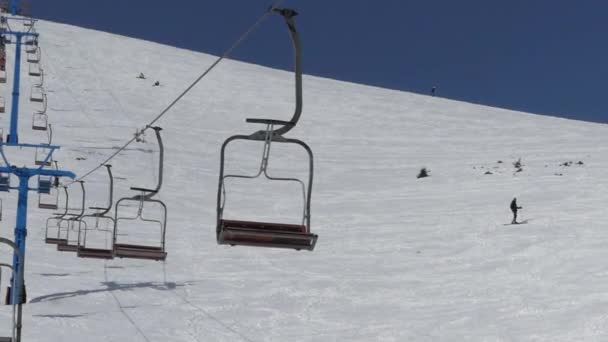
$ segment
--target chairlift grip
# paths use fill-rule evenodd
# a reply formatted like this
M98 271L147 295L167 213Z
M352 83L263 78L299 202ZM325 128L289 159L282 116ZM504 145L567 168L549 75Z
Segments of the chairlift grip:
M289 9L271 8L272 11L282 15L288 27L294 50L294 55L295 91L295 96L296 104L293 116L287 125L284 121L280 123L278 119L276 123L284 126L272 131L270 136L281 136L285 134L295 127L301 116L303 105L302 82L302 74L301 41L295 25L294 17L298 14L295 10ZM245 121L252 123L269 123L261 120L270 121L265 119L248 119Z

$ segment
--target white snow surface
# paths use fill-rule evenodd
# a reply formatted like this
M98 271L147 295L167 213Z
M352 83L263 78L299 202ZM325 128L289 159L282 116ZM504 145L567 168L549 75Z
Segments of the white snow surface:
M244 123L248 116L288 120L293 112L293 74L226 59L160 122L166 147L165 177L160 197L168 205L167 260L163 262L117 259L109 261L82 259L44 243L45 220L53 211L37 209L37 195L30 193L26 273L28 303L24 308L24 341L448 341L608 341L608 234L606 217L608 152L608 126L535 115L308 76L304 77L304 112L300 123L288 136L305 140L316 154L312 204L312 231L320 235L314 252L217 245L215 237L216 203L220 145L230 135L251 133L261 127ZM81 175L105 159L165 107L215 60L215 56L41 20L37 23L55 143L63 146L56 156L62 167ZM297 189L260 182L236 182L228 187L227 217L299 222L302 202ZM116 182L115 199L131 194L129 186L155 186L158 149L150 131L145 144L134 144L112 161ZM45 143L45 132L30 130L31 115L40 105L29 101L30 86L38 80L24 72L21 86L20 142ZM271 169L281 175L305 176L306 164L302 151L276 145L271 156ZM227 168L254 174L262 146L251 142L230 147ZM103 168L86 179L87 207L107 203L106 173ZM17 192L3 193L2 236L13 238ZM0 86L8 107L0 122L8 130L14 45L8 48L8 83ZM524 208L519 216L529 224L510 225L509 201L515 196ZM9 151L14 164L33 164L33 150ZM9 335L11 307L3 307L1 328ZM77 186L70 186L70 207L78 207L80 194ZM431 170L431 178L415 178L422 166ZM512 163L521 157L524 171L516 173ZM3 246L3 262L10 262L13 253ZM585 165L560 166L563 162L581 160ZM5 272L2 281L2 297L9 282ZM24 54L22 70L29 68ZM148 79L135 79L141 71ZM161 87L151 87L159 79Z

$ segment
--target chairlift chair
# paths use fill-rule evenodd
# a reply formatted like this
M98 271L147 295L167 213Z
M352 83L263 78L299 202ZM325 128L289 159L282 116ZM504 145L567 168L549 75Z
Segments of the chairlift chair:
M159 147L159 165L158 182L155 189L149 189L134 187L130 187L131 190L141 193L131 197L122 198L116 202L115 211L115 222L113 243L114 253L115 257L155 260L165 260L167 255L165 248L166 218L167 210L166 205L160 200L152 198L160 191L162 185L164 153L164 148L160 133L161 127L151 127L154 129ZM136 222L143 224L151 224L159 227L158 244L151 245L147 243L143 244L126 243L118 241L119 232L124 235L124 228L121 228L121 222L125 221ZM120 216L120 211L127 209L129 202L135 202L137 205L137 213L133 216ZM157 206L161 218L150 218L146 215L150 210L151 205ZM132 232L133 236L138 232Z
M54 216L49 217L46 222L45 237L45 243L50 244L56 244L63 243L65 239L61 237L61 223L68 214L69 208L69 195L68 191L67 186L63 186L64 193L65 199L65 207L64 212L60 213L54 213ZM56 233L51 230L57 229Z
M51 149L46 147L36 147L35 154L35 165L42 166L51 166L52 164L52 159L50 158L47 159L48 153L49 153Z
M27 36L24 43L26 46L26 53L35 53L38 47L38 41L36 36Z
M27 61L30 63L39 63L41 59L41 50L39 46L37 46L35 50L32 52L27 52Z
M50 146L52 143L52 126L48 123L48 144L36 147L35 152L35 157L34 161L35 165L40 166L46 167L47 166L51 166L53 162L53 158L49 154L54 150Z
M34 18L25 18L27 19L23 21L23 25L26 27L30 27L34 26L35 22L36 22Z
M111 165L106 164L108 175L110 180L109 185L109 199L107 207L89 207L89 209L98 211L92 214L83 216L82 220L87 224L80 227L79 232L77 256L84 258L113 259L114 255L113 241L114 237L113 231L115 224L114 217L108 215L113 206L113 176L111 170ZM98 237L98 233L102 233L106 238L104 246L100 247L96 244L92 243L92 239ZM89 225L86 220L94 220L93 224Z
M310 209L313 175L313 156L311 148L301 140L285 138L284 134L294 128L300 118L302 110L302 76L300 52L300 42L293 18L297 14L294 10L282 9L274 9L283 16L289 29L295 50L296 109L291 120L287 121L264 119L247 119L246 122L265 125L265 129L249 135L236 135L229 138L223 143L221 150L220 170L217 200L217 240L219 244L295 249L312 251L315 247L318 236L310 232ZM291 224L236 220L223 218L226 199L225 181L230 178L255 179L262 176L271 181L292 182L301 185L303 197L303 213L301 222L297 224ZM299 145L305 150L309 158L308 182L295 178L280 178L269 175L267 169L270 159L270 148L272 143L282 143ZM258 173L252 176L235 174L224 175L226 145L235 140L260 141L264 143L262 158Z
M32 129L35 130L43 131L47 131L48 127L48 117L46 114L38 113L34 113L32 119Z
M38 205L39 208L42 209L54 210L58 209L59 191L57 187L58 183L58 178L53 178L54 183L48 194L44 194L39 192ZM54 161L55 165L55 169L59 170L58 169L57 161Z
M39 64L31 63L29 65L29 75L32 76L40 76L41 74L41 70Z
M51 176L39 175L38 178L38 193L43 194L50 194L50 189L52 188L53 184L53 177Z
M30 101L35 102L44 102L44 97L45 93L43 87L34 85L31 89Z
M10 190L10 173L0 173L0 192L9 192Z
M57 244L57 250L67 252L77 252L79 243L79 232L83 226L86 230L86 222L81 221L83 216L84 216L85 210L86 193L84 185L84 181L81 180L77 182L80 183L82 196L81 209L78 214L74 214L66 220L68 224L65 237L65 240Z
M40 74L38 82L33 85L36 87L43 88L44 84L44 79L45 73L43 68L40 68ZM46 93L45 96L46 98Z
M43 92L42 97L42 108L38 110L36 110L35 114L46 114L48 106L48 103L47 94Z

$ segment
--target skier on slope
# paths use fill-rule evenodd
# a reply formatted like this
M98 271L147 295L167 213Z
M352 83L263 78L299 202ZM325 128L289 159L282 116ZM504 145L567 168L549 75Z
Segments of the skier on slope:
M514 197L510 205L510 208L513 213L513 217L512 224L518 224L517 219L517 213L518 209L522 209L522 207L517 206L516 199Z

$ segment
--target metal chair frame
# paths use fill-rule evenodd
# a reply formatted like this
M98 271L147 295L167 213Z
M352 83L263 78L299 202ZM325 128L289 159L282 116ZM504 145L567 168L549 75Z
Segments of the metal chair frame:
M41 147L36 147L35 152L35 157L34 161L35 165L40 166L51 166L54 161L52 158L47 158L48 154L53 150L49 147L50 148L39 146ZM52 145L52 128L51 124L48 124L48 141L47 145Z
M27 52L27 61L30 63L39 63L41 59L41 48L38 46L37 45L33 52Z
M34 113L32 119L32 129L34 130L43 131L47 131L48 129L48 118L47 114L39 113ZM40 119L44 123L38 123Z
M167 217L167 206L160 200L152 198L158 194L162 186L163 175L164 149L160 133L161 127L151 127L155 132L159 148L159 172L157 185L155 189L149 189L134 187L129 188L140 193L140 194L130 197L125 197L118 200L115 207L115 223L113 237L114 256L122 258L130 258L154 260L165 260L167 255L165 248ZM138 221L155 223L159 225L160 231L160 246L128 244L119 243L117 238L119 230L119 225L120 221ZM146 217L144 209L146 204L154 203L160 205L161 219L151 219ZM131 217L127 216L119 216L121 204L126 207L126 202L132 202L134 201L138 203L137 215Z
M41 69L38 63L30 63L28 72L30 76L41 76Z
M114 236L115 218L107 214L112 210L113 202L113 177L110 164L106 164L106 166L109 178L109 194L108 205L105 207L89 207L89 209L98 211L88 215L84 215L81 219L85 224L85 229L83 230L81 225L79 230L77 256L84 258L113 259L114 255ZM107 248L87 247L87 232L93 229L104 232L109 233L110 237L110 246L105 246ZM100 229L99 224L100 220L108 220L111 224L111 229ZM86 218L91 218L95 220L95 225L88 229L86 223Z
M79 232L83 225L86 230L86 222L81 221L85 213L86 195L86 191L84 185L84 181L80 180L76 182L78 182L81 187L82 198L80 211L78 214L74 214L69 218L64 220L68 222L68 226L66 232L66 237L65 241L57 244L57 251L77 252L79 244ZM76 238L71 240L71 234L76 234ZM76 224L78 224L78 228L74 228Z
M51 188L48 195L54 198L54 201L51 203L47 202L43 203L42 199L45 194L39 192L38 201L38 207L41 209L47 209L54 210L58 209L59 192L57 188L58 182L58 178L54 178L54 183ZM58 170L58 163L57 161L53 161L55 165L55 169ZM52 194L54 189L55 195ZM39 165L41 164L36 163Z
M33 102L41 102L41 103L45 102L45 98L44 100L45 94L44 87L41 85L33 85L31 89L30 96L30 101ZM42 77L42 74L39 76ZM40 94L39 95L39 96L36 95Z
M217 225L216 232L218 244L255 246L262 247L289 248L299 250L303 249L312 251L315 247L318 236L310 232L310 213L313 177L314 173L314 156L309 146L301 140L283 137L285 134L295 127L302 113L302 84L301 47L300 41L293 18L298 14L294 11L287 9L272 9L283 16L288 27L295 51L295 76L296 104L294 113L290 121L286 121L267 119L254 119L248 118L246 122L265 125L265 129L249 135L235 135L227 139L221 147L220 166L217 199ZM227 197L225 181L231 178L254 179L262 176L271 181L295 182L301 185L303 200L302 220L301 225L274 223L227 220L223 217ZM268 173L271 147L273 142L299 145L305 150L309 158L309 166L308 179L307 183L297 178L275 177ZM228 144L236 140L259 141L264 142L260 167L255 175L224 174L225 170L225 151Z

